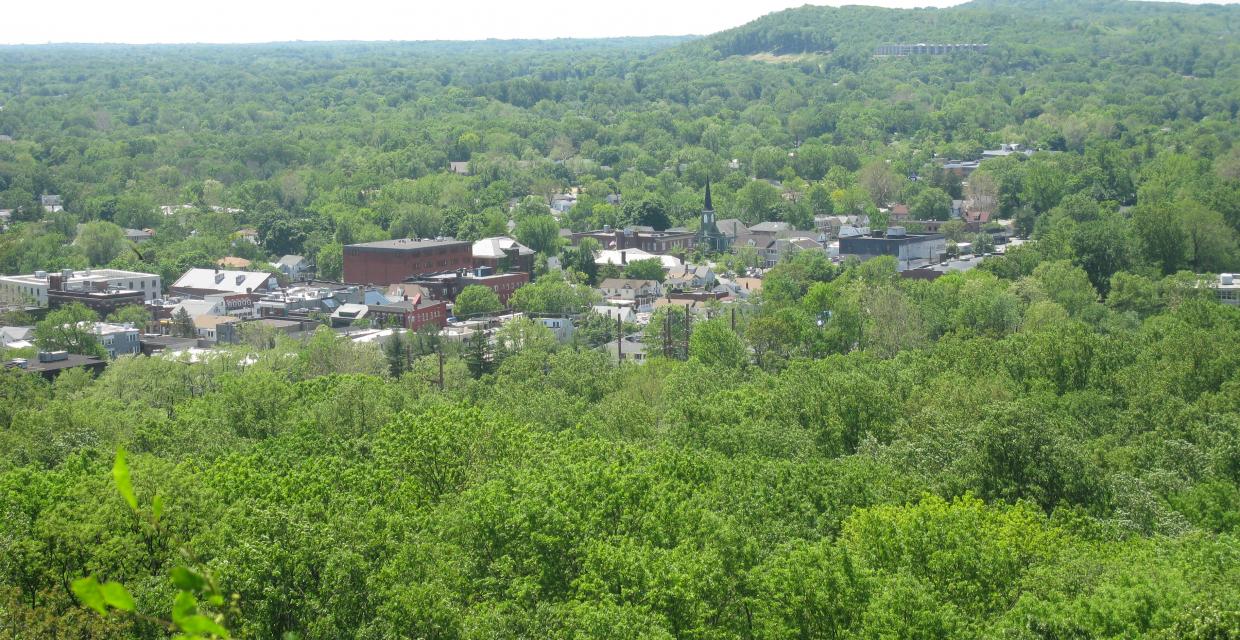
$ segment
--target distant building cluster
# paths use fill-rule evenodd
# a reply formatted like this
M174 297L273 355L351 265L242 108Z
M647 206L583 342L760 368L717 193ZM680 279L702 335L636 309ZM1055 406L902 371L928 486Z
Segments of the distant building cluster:
M961 52L985 52L988 48L988 44L980 43L934 44L918 43L916 44L890 44L878 46L875 51L875 55L884 56L944 55Z

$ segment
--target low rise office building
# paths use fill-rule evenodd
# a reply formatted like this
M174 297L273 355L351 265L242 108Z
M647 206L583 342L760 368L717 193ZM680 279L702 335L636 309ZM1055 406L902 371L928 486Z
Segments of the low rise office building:
M37 271L33 274L25 275L0 276L0 299L7 303L32 305L45 308L49 307L49 291L92 293L115 291L135 291L141 294L142 301L152 301L162 296L161 276L154 274L113 269L99 269L77 270L66 269L58 272Z

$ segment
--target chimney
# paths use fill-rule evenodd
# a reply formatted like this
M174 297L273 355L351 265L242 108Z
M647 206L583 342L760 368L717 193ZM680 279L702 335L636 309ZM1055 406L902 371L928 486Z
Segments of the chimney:
M623 250L620 252L621 264L623 265L627 265L627 252Z

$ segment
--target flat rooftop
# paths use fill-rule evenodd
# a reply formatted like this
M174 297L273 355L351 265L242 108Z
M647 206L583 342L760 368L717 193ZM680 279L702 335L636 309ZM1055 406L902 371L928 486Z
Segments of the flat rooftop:
M387 240L356 244L346 245L345 249L357 249L403 251L413 251L428 248L461 245L469 246L472 251L472 243L451 238L443 238L441 239L405 239Z
M157 274L146 273L112 269L90 269L92 270L75 271L68 282L81 281L100 281L109 279L128 278L145 278L158 277ZM2 278L32 284L46 284L50 281L48 277L40 277L33 274L20 274L18 275L0 276ZM59 271L47 272L51 275L60 276Z
M34 358L28 359L25 370L32 372L40 372L53 371L84 366L97 366L102 365L104 361L99 358L92 356L87 356L76 354L68 354L67 359L49 362L41 362Z

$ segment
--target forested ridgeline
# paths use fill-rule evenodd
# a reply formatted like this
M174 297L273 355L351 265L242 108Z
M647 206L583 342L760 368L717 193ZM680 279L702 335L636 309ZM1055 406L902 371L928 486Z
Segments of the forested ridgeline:
M69 46L0 48L0 134L13 140L0 141L0 209L13 209L13 227L0 238L0 269L7 273L103 265L158 273L169 283L191 266L210 266L223 255L262 260L295 253L314 260L322 277L340 277L341 244L405 236L477 238L504 233L506 222L535 218L517 233L531 244L553 196L574 184L582 187L576 204L561 220L574 230L642 224L695 226L705 180L714 181L717 216L752 223L776 219L809 230L815 214L872 214L893 202L908 203L916 219L943 219L951 199L997 200L996 218L1016 218L1024 232L1068 195L1080 193L1110 210L1145 203L1176 223L1179 209L1218 212L1233 229L1240 223L1236 118L1240 106L1236 7L1099 1L974 3L943 10L808 7L772 14L742 27L688 42L681 38L459 43L317 43L234 46ZM891 42L987 42L985 53L876 59L874 47ZM935 160L970 159L1010 141L1048 153L986 160L964 186ZM1139 200L1136 185L1169 157L1176 185ZM155 230L138 253L127 249L120 227ZM36 204L41 194L62 194L66 211L47 215ZM235 241L242 226L258 231L259 245ZM448 162L467 163L469 176L447 172ZM1110 231L1133 229L1122 215ZM1169 265L1215 271L1219 265Z
M406 359L320 331L304 342L264 337L193 363L146 357L116 359L98 379L67 372L50 385L7 369L0 377L0 637L164 638L169 609L186 624L200 611L242 638L1240 638L1240 310L1216 303L1209 274L1240 269L1235 233L1240 226L1240 78L1236 7L1109 2L975 2L945 10L796 8L711 37L597 41L0 48L0 142L0 208L14 210L0 241L0 272L110 265L175 277L227 255L260 260L293 252L313 258L321 277L339 277L341 245L384 238L501 235L512 217L518 237L547 256L559 251L549 200L572 184L582 191L561 222L577 230L656 221L694 226L709 177L719 217L813 228L815 214L872 215L893 202L907 202L914 219L946 219L954 198L984 205L1035 240L973 270L928 282L900 279L891 260L833 266L823 255L800 252L765 274L756 304L737 320L693 321L688 345L661 345L660 326L684 332L683 315L657 313L646 336L650 362L617 367L604 351L561 344L520 323L496 353L449 352L440 389L436 356ZM987 42L986 53L874 58L875 46L903 42ZM939 164L1015 141L1039 152L984 160L966 184ZM515 297L574 296L576 250L561 283L547 275ZM73 583L89 575L110 586L110 610ZM154 238L131 247L120 228L153 228ZM43 212L39 195L62 194L66 211ZM259 244L237 240L238 228L254 227Z
M10 371L1 376L4 413L0 429L0 635L7 637L164 637L160 624L126 614L95 615L71 596L71 581L87 575L124 584L141 614L167 613L188 566L227 597L203 608L239 637L366 638L588 637L593 638L1048 638L1228 638L1240 628L1240 489L1240 310L1218 304L1187 275L1157 282L1121 273L1104 306L1082 270L1064 261L1042 263L1029 275L1007 280L991 273L1016 258L1003 258L980 270L927 282L900 280L881 259L840 271L802 259L777 268L761 314L741 321L735 335L725 319L695 323L687 361L656 356L646 365L615 366L605 353L530 340L475 380L467 357L448 357L441 391L433 355L394 378L379 348L337 340L328 330L265 350L243 345L197 364L147 357L117 359L99 379L67 372L52 386ZM131 512L110 471L117 446L125 445L140 517ZM814 324L825 306L834 310L824 327Z

